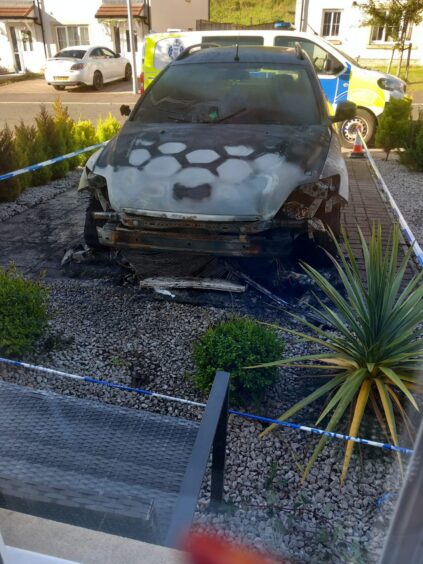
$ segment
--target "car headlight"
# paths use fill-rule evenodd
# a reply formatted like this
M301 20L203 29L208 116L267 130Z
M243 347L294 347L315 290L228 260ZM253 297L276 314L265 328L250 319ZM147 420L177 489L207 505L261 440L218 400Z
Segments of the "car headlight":
M404 92L404 83L400 80L397 79L393 77L383 77L378 80L377 83L379 87L385 90L392 91L399 91Z
M285 202L280 211L285 216L290 219L301 220L311 220L320 210L320 214L326 214L331 212L334 205L338 204L344 200L338 194L340 182L340 178L338 174L313 183L301 185L294 190Z

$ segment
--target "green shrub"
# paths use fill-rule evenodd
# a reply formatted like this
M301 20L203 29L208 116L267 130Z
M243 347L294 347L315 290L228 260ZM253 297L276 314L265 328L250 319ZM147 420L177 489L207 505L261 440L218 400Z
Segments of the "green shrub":
M37 131L36 127L32 125L26 125L22 120L19 125L15 127L15 147L19 168L21 168L41 162L47 159L46 155L44 154L42 145L38 142ZM45 184L51 179L51 172L47 166L39 170L24 174L19 177L23 188Z
M90 120L79 120L73 123L72 133L74 142L75 150L81 149L95 144L97 143L96 137L96 133L95 128L93 124ZM76 157L79 165L83 166L86 162L92 153L84 153Z
M319 299L319 308L311 308L325 323L327 330L307 321L306 325L312 334L284 329L305 341L321 345L321 352L282 360L277 365L296 366L326 373L329 379L313 392L286 411L278 419L282 421L288 419L313 402L319 401L323 409L315 425L326 420L326 430L333 432L348 424L347 434L352 437L360 436L360 426L366 412L372 412L394 446L399 444L397 419L402 420L408 428L411 421L406 412L408 401L416 410L420 410L411 392L422 393L423 325L423 270L408 281L404 280L414 251L410 248L400 260L401 233L397 224L388 240L382 236L381 227L374 229L368 243L360 230L361 250L365 268L364 282L356 256L344 231L343 235L346 255L337 240L333 238L339 260L332 259L344 287L342 293L314 268L304 264L304 270L326 297L326 301ZM303 478L307 476L328 440L324 435L319 441L306 467ZM341 483L345 479L355 443L349 440L346 444ZM262 435L278 428L277 424L272 424ZM270 362L270 368L274 369L275 362ZM401 466L401 456L397 455Z
M383 148L387 155L386 159L388 159L391 150L398 149L404 145L409 127L411 117L412 105L412 101L409 97L402 99L391 99L387 105L384 112L380 118L375 138L376 146Z
M104 120L100 117L97 123L96 132L97 143L102 143L110 139L116 135L121 127L117 119L116 119L110 112Z
M2 129L0 129L0 175L16 170L18 167L18 161L15 149L13 135L9 127L7 125ZM4 180L0 181L0 202L7 202L14 201L19 195L21 191L21 186L19 176L8 180Z
M25 279L22 275L18 274L14 268L4 269L0 267L0 353L9 356L18 356L30 349L38 338L42 336L47 326L48 317L47 310L47 289L40 283Z
M404 150L400 154L400 158L401 162L410 168L420 171L423 171L423 112L420 112L417 120L410 121L404 143Z
M61 129L57 127L54 119L48 112L45 106L41 104L41 108L39 113L35 119L37 126L37 141L41 147L47 159L63 155L66 153L66 143ZM69 164L66 160L44 168L50 169L52 179L56 179L64 177L69 170Z
M73 133L74 120L69 115L68 108L62 104L60 98L57 98L53 105L53 118L56 129L63 140L64 154L70 153L76 149ZM76 157L67 161L69 169L75 168L78 164L78 160Z
M275 329L267 327L247 318L233 318L207 330L194 345L194 358L196 366L194 381L197 387L205 392L209 392L217 370L224 370L231 373L231 399L236 403L244 403L250 400L257 401L262 397L266 387L274 383L277 377L277 368L269 369L258 368L253 370L247 370L243 367L254 365L269 359L275 360L283 353L284 344L278 337Z

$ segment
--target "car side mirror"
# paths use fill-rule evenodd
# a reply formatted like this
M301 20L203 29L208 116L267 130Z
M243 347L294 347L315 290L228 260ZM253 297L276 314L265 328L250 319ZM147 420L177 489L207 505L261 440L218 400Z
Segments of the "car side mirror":
M332 123L342 122L351 119L355 117L357 112L357 108L356 104L350 101L346 101L338 104L337 106L335 115L330 117Z
M129 105L121 105L120 108L120 114L123 116L129 116L131 112L131 109Z

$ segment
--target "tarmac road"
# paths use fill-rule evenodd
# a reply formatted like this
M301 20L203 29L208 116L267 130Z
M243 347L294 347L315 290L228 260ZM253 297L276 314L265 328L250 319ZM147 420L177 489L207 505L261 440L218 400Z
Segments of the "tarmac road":
M131 82L119 81L106 84L101 92L97 92L88 87L74 87L61 91L57 91L47 84L44 79L33 79L0 86L0 129L6 122L12 127L16 126L22 118L26 124L34 124L34 117L39 112L40 104L46 104L48 109L58 97L62 100L63 104L68 106L70 115L75 119L89 119L95 122L100 116L104 117L110 112L122 123L125 119L120 114L119 108L123 104L127 104L132 107L138 99L138 95L134 95L131 91Z

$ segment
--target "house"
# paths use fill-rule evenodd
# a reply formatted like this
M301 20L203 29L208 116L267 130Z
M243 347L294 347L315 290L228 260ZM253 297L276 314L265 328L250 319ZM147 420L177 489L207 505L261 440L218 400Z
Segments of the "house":
M42 71L46 60L64 47L87 44L99 44L110 48L124 56L130 56L130 42L126 0L0 0L0 73L9 72ZM195 29L196 19L209 19L209 0L132 0L132 8L136 61L141 64L141 46L144 36L151 31L161 32L170 29Z
M382 26L363 26L364 15L360 7L360 1L346 0L296 0L295 26L297 30L315 33L325 38L347 54L355 58L359 57L364 64L388 62L391 56L393 42L388 29ZM407 32L407 40L411 45L411 62L418 64L423 64L423 23L417 26L410 27Z

